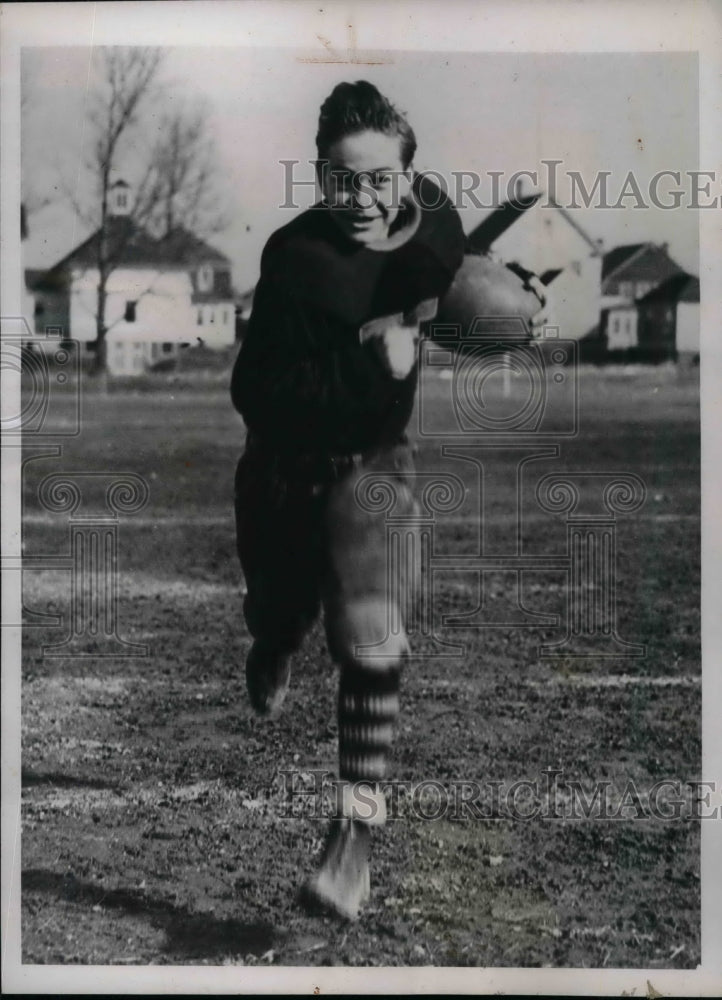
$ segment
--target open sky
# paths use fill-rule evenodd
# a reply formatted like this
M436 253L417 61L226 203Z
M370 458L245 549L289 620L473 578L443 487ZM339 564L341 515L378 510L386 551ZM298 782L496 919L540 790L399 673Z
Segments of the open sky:
M517 170L539 170L542 159L561 159L557 197L568 198L567 171L578 171L590 189L597 171L607 169L610 200L615 202L631 169L647 202L649 179L660 170L698 170L698 79L695 53L499 53L357 52L358 65L334 63L327 49L167 48L164 65L165 100L202 97L208 102L210 128L217 146L218 164L228 198L230 227L212 241L233 260L235 285L241 292L256 281L261 248L271 231L291 218L291 211L277 207L284 201L284 171L280 160L299 159L299 176L311 180L318 106L339 80L369 79L409 116L418 138L417 170L433 169L450 179L452 171L477 171L483 178L478 194L487 205L492 194L490 171L503 171L502 183ZM92 48L26 48L23 71L28 97L23 119L23 176L36 197L54 194L59 170L82 197L82 161L92 134L87 123L88 95L93 86ZM677 210L634 209L630 198L622 209L578 208L572 214L592 236L603 240L606 247L649 239L669 243L670 253L683 267L698 274L698 213L684 205ZM53 202L30 217L30 237L24 248L25 266L50 266L88 234L58 191ZM118 172L131 177L145 138L126 148ZM461 211L465 230L471 230L489 210L470 207ZM299 189L304 208L312 197L311 189ZM663 198L674 185L668 180L659 186Z

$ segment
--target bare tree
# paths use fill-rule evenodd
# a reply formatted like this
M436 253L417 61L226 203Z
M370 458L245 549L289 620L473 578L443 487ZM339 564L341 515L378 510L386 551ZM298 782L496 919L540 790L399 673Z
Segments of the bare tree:
M149 229L163 239L181 226L197 234L207 235L225 228L227 224L226 215L220 194L220 184L215 147L209 131L209 109L205 103L182 104L176 109L161 116L157 140L152 151L150 163L153 181L149 191L149 201L145 207Z
M199 235L218 231L226 225L225 213L219 196L220 186L214 145L208 128L209 110L205 104L180 102L174 92L174 110L163 112L163 99L168 96L158 79L163 60L161 50L146 48L106 48L101 50L101 73L93 92L89 119L92 141L87 167L94 189L90 197L78 200L66 180L64 184L66 194L83 223L94 233L93 250L98 277L95 311L96 340L93 373L107 373L107 335L110 328L107 318L108 280L122 259L129 240L142 236L159 240L183 227ZM119 170L132 160L138 174L129 215L130 224L118 225L110 210L110 192ZM153 119L148 113L153 106Z
M108 280L124 249L122 234L112 232L109 223L109 203L112 178L122 151L123 142L137 124L142 106L151 96L162 61L161 51L154 48L105 48L101 50L102 66L102 78L94 92L89 118L93 134L93 142L89 166L95 180L99 222L95 241L96 261L98 274L96 320L96 347L94 372L100 374L107 372L106 311Z

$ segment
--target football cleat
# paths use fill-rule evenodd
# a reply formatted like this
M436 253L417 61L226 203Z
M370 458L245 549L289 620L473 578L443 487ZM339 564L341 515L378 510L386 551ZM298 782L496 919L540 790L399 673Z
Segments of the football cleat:
M344 818L333 820L331 825L322 857L319 871L302 888L302 899L309 907L329 911L335 915L350 921L356 920L361 906L370 897L370 878L368 861L370 844L370 827L362 821Z

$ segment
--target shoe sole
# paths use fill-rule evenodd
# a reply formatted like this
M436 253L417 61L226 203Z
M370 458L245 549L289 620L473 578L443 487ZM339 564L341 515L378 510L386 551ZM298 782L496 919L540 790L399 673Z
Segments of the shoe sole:
M355 907L346 905L339 899L326 893L318 884L316 880L311 880L303 885L299 894L300 901L304 907L312 912L317 911L351 922L356 922L359 918L360 907L368 900L370 894L368 877L366 877L363 893Z

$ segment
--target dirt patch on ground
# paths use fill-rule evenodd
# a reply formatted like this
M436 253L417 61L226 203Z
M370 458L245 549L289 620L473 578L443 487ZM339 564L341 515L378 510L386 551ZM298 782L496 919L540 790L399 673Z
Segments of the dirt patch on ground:
M249 641L241 616L242 581L236 564L230 503L240 432L221 390L195 398L193 428L183 398L108 396L102 418L90 421L58 460L29 463L25 494L27 518L26 553L59 553L67 545L68 519L39 510L36 483L49 472L81 467L93 454L102 469L133 470L147 477L152 497L137 525L130 516L119 523L119 630L125 640L148 644L148 655L117 658L43 656L42 645L59 638L53 629L27 628L23 667L22 949L24 963L526 966L694 967L699 960L699 824L688 819L638 818L633 805L619 819L511 818L502 811L423 818L409 809L373 836L372 898L359 923L345 926L301 910L295 892L316 864L326 826L291 803L281 772L336 768L336 675L317 629L294 664L293 688L281 719L263 724L250 714L241 669ZM404 677L402 714L394 752L394 776L407 784L406 806L421 781L449 788L461 781L509 786L555 768L587 791L606 781L610 801L619 809L631 781L642 796L664 777L683 782L699 776L700 754L697 402L694 386L656 385L652 375L585 387L582 437L564 445L569 467L632 469L648 483L648 508L619 525L619 633L647 648L642 659L544 660L538 644L560 636L550 627L458 631L469 647L463 661L428 655L412 662ZM26 607L68 614L68 586L61 573L26 573ZM523 603L541 613L561 613L564 582L552 571L522 581ZM453 574L441 579L437 599L448 613L468 608L475 581ZM472 552L478 533L458 515L439 523L439 545ZM515 598L508 578L490 580L489 600L503 607ZM513 496L491 497L490 514L502 525ZM419 467L439 461L425 443ZM562 521L548 532L563 543ZM530 544L541 544L530 520ZM430 653L419 636L414 649Z

